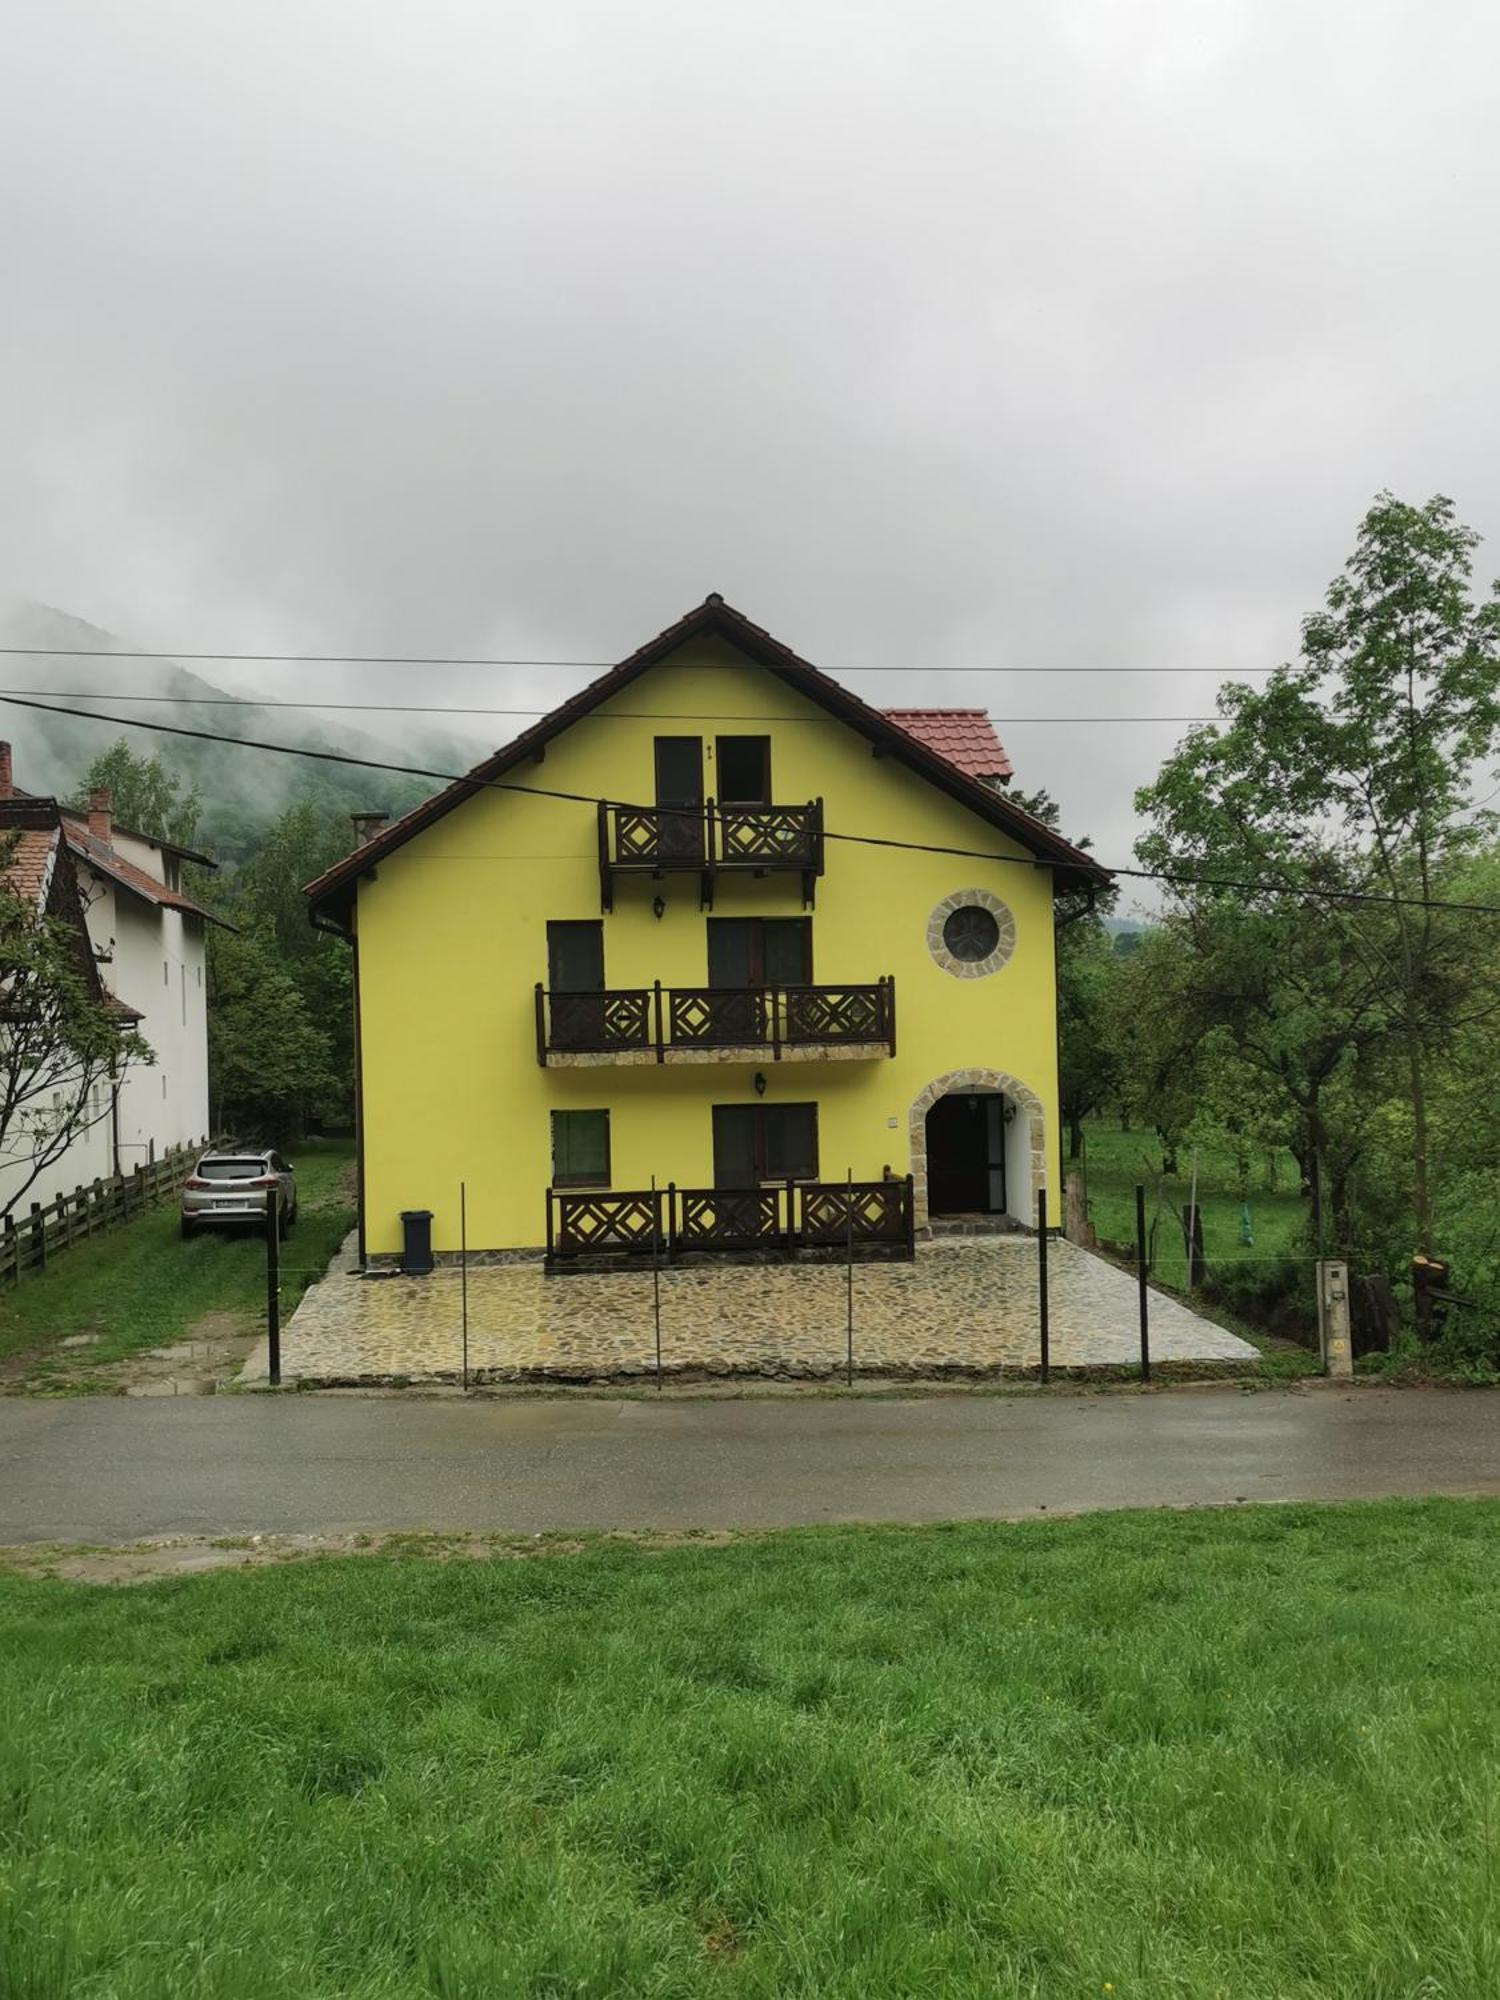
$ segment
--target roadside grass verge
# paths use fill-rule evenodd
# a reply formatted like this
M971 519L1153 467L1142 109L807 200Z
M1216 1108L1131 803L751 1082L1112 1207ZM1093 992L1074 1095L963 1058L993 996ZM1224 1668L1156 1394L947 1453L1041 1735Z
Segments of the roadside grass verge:
M1178 2000L1466 2000L1500 1990L1493 1663L1500 1648L1500 1502L1429 1502L1096 1516L1058 1523L813 1531L651 1551L605 1540L553 1560L330 1559L118 1589L0 1576L0 1958L14 1996L381 1996L787 1996Z
M29 1377L61 1384L144 1349L183 1339L195 1322L211 1312L264 1313L266 1247L260 1234L204 1234L182 1241L176 1203L165 1203L141 1218L64 1252L42 1273L0 1293L0 1359L25 1356ZM299 1190L299 1218L281 1247L283 1311L288 1311L305 1288L323 1269L353 1222L353 1211L339 1182L353 1155L347 1141L318 1141L292 1149ZM96 1343L81 1349L61 1349L60 1340L79 1333L99 1335Z

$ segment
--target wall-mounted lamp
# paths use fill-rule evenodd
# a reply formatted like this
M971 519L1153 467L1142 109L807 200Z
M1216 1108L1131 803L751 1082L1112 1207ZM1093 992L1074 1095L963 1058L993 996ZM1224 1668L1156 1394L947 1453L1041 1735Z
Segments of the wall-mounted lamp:
M767 1079L763 1073L757 1071L753 1080L753 1087L757 1097L763 1097L767 1088Z
M658 894L654 899L651 907L655 918L660 921L665 915L666 905L662 896Z

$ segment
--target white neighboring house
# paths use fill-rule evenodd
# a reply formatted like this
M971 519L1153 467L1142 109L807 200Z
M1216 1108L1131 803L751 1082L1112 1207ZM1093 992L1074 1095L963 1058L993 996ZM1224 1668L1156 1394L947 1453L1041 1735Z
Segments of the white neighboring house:
M133 1019L153 1055L153 1063L132 1065L112 1092L101 1082L94 1120L28 1189L22 1208L119 1171L125 1174L174 1146L197 1144L209 1134L205 940L207 923L219 920L181 891L182 862L215 865L201 853L113 825L110 794L95 791L86 811L57 807L57 821L80 892L86 928L106 994L115 999L124 1020ZM0 742L0 800L28 798L14 788L10 744ZM13 1166L0 1169L0 1174L16 1176Z

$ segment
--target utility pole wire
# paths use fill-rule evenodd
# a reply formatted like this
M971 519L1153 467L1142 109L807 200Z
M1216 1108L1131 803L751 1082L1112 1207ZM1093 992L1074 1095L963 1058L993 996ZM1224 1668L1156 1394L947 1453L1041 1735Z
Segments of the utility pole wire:
M342 753L230 736L217 732L63 707L29 697L0 693L0 702L45 713L192 739L239 749L252 749L327 763L424 778L445 785L459 785L598 807L630 803L601 797L407 765ZM1500 916L1500 905L1383 895L1377 893L1312 888L1302 889L1251 880L1207 876L1107 864L1089 855L1104 872L1121 878L1155 881L1178 887L1194 887L1290 896L1301 901L1395 905ZM1039 857L1005 856L986 851L823 829L825 840L897 851L924 853L1039 869L1067 868L1071 864ZM680 809L656 808L667 815Z
M605 671L622 664L616 660L579 660L478 656L370 655L122 650L111 648L67 648L0 646L0 657L91 658L147 661L251 664L414 665L467 668L526 667ZM1033 664L949 665L925 663L904 665L887 663L841 668L840 673L984 674L995 673L1127 673L1216 674L1221 677L1278 672L1276 667L1256 666L1225 668L1167 665L1054 666ZM688 663L694 671L733 671Z

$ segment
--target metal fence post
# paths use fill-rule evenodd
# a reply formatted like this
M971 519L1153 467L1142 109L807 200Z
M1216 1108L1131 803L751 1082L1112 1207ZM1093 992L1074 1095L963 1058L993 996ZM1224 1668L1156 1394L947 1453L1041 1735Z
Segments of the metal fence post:
M466 1184L461 1179L460 1188L460 1268L461 1290L462 1358L462 1388L466 1395L469 1387L467 1278Z
M268 1342L268 1374L271 1387L279 1386L281 1381L280 1325L279 1316L279 1186L267 1188L266 1203L266 1263Z
M1141 1381L1150 1381L1149 1330L1149 1306L1145 1209L1145 1187L1138 1184L1136 1188L1136 1221Z
M1042 1186L1037 1193L1037 1214L1039 1309L1040 1376L1043 1386L1050 1382L1050 1339L1048 1282L1047 1197L1046 1189Z
M846 1170L846 1386L852 1388L853 1370L853 1252L854 1232L852 1168Z
M651 1246L653 1293L653 1312L656 1382L659 1393L663 1387L660 1310L660 1204L655 1175L651 1175Z

